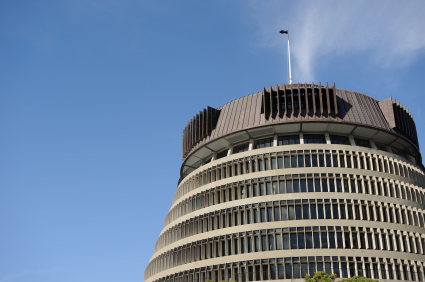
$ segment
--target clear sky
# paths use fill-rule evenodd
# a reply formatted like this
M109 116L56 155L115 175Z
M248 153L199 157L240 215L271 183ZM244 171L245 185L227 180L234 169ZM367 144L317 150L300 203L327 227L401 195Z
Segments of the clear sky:
M97 281L102 282L141 281L175 192L181 163L181 136L183 128L192 116L207 106L218 107L232 100L259 91L266 86L288 83L286 37L277 33L281 29L290 29L294 82L336 83L336 87L360 92L381 100L392 97L402 102L413 113L419 135L421 149L425 148L424 108L425 40L425 1L189 1L76 0L72 1L4 1L0 2L0 282Z

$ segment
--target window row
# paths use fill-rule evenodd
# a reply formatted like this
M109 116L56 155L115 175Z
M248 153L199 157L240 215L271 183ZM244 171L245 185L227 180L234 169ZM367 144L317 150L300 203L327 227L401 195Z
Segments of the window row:
M399 149L389 146L377 143L375 143L376 149L396 154L416 164L422 163L420 157L414 157L409 154L404 152ZM303 144L325 144L327 143L325 135L321 134L303 134ZM301 142L300 135L280 136L277 137L277 146L300 144ZM329 135L329 144L351 145L349 137L341 135ZM268 138L260 139L254 141L253 149L265 148L274 146L274 137L270 137ZM201 160L194 165L181 175L178 184L190 173L195 169L203 165L210 163L212 159L212 155L205 159ZM244 152L249 150L249 142L237 145L233 148L232 153L233 154ZM357 138L353 138L353 140L356 145L361 147L372 148L371 141ZM229 149L225 149L217 154L215 160L228 156Z
M296 151L275 152L252 156L233 160L226 163L219 164L201 172L189 179L179 186L174 199L175 200L187 193L204 185L217 181L235 176L261 171L290 168L328 167L341 168L350 168L381 172L401 176L417 181L421 183L425 183L423 172L416 168L400 161L391 159L373 154L352 151L332 150L294 150Z
M219 229L248 224L293 220L337 219L344 220L361 220L383 222L408 225L420 227L424 227L425 215L422 210L412 210L403 206L377 202L360 200L314 199L304 199L300 200L291 200L267 202L243 206L239 206L205 214L195 217L169 229L160 236L155 246L155 252L170 244L191 236Z
M315 226L311 227L299 227L257 230L218 236L191 243L174 249L155 258L149 265L153 267L155 274L173 267L208 259L228 256L249 253L283 250L310 249L349 249L378 250L409 253L425 255L425 239L421 233L416 233L374 228L353 227L329 226Z
M153 282L203 282L207 280L217 282L225 280L230 281L264 281L280 279L297 279L304 278L308 273L312 278L317 271L324 271L328 274L336 274L337 277L346 278L357 276L378 279L400 280L413 281L423 281L424 273L424 268L420 262L405 260L398 261L387 258L363 257L327 256L311 256L307 257L296 257L274 258L230 263L198 268L187 271L181 272L159 279ZM147 276L145 272L145 280Z
M206 207L234 200L242 199L267 195L291 193L330 192L368 194L401 199L416 202L421 205L425 205L425 191L404 184L390 182L385 179L376 179L365 176L341 174L297 174L295 175L284 175L248 180L220 186L200 193L199 194L188 198L172 208L166 218L165 225L183 216Z

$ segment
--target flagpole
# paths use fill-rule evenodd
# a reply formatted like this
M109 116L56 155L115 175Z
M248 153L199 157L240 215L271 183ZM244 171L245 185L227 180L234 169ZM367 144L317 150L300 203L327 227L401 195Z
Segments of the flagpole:
M289 67L289 81L291 85L292 83L291 67L290 53L290 49L289 36L289 32L287 33L288 37L288 51Z
M287 34L288 38L288 54L289 70L289 84L292 84L292 79L291 68L290 51L289 33L289 30L282 30L278 33L283 34Z

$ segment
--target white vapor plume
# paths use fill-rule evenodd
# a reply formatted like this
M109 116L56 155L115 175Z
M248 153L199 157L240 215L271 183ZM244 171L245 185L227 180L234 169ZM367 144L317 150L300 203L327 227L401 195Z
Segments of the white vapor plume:
M282 53L286 51L283 38L278 36L277 32L281 29L289 29L291 44L291 57L293 57L294 75L295 81L306 82L314 81L315 76L315 68L319 60L324 61L330 61L336 56L367 52L369 58L373 58L372 63L378 64L384 68L405 66L424 53L425 49L425 1L298 1L293 3L285 1L263 2L252 1L251 6L253 13L253 18L257 20L260 31L261 41L266 47L279 48Z

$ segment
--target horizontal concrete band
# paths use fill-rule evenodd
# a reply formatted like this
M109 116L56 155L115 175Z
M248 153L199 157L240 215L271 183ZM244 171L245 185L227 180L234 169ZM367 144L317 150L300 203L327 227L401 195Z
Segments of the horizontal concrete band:
M295 250L286 250L258 252L227 256L216 258L212 258L182 265L165 270L154 275L145 280L147 282L151 282L169 275L197 268L228 263L243 261L274 258L281 257L294 257L317 256L338 256L373 257L409 260L423 261L425 256L416 254L400 252L375 250L369 250L353 249L349 250L345 249L297 249Z
M194 235L181 239L161 249L151 257L151 261L169 251L184 245L195 242L214 237L231 234L251 231L265 229L269 229L312 226L338 226L359 227L370 228L387 229L397 231L397 230L406 232L421 233L425 237L425 228L415 226L384 222L360 220L325 219L312 219L307 220L297 220L279 221L260 223L255 223L223 228Z
M178 187L176 194L178 193L182 186L186 183L186 179L190 179L199 173L235 159L244 158L256 155L286 151L309 150L337 150L355 152L358 154L373 154L379 157L386 158L400 162L410 167L414 167L416 170L421 171L419 167L407 161L400 156L385 151L357 146L328 144L300 144L298 145L291 145L279 146L257 149L231 155L211 162L198 168L189 174L184 181ZM340 171L334 173L357 174L368 172L369 176L383 177L387 178L389 177L384 175L391 175L391 179L402 181L416 185L420 185L420 183L415 180L393 174L386 173L363 169L343 168L334 168L307 167L301 168L282 169L282 174L297 173L322 173L329 172L322 169L340 169ZM274 172L279 170L277 170L271 170L267 171L257 172L256 176L250 176L254 173L245 174L231 177L210 183L197 188L189 192L193 194L199 193L200 189L206 190L230 181L235 182L251 178L264 177L280 174ZM181 197L175 198L174 196L172 208ZM287 170L295 170L290 172ZM208 188L204 188L204 186L208 186Z

